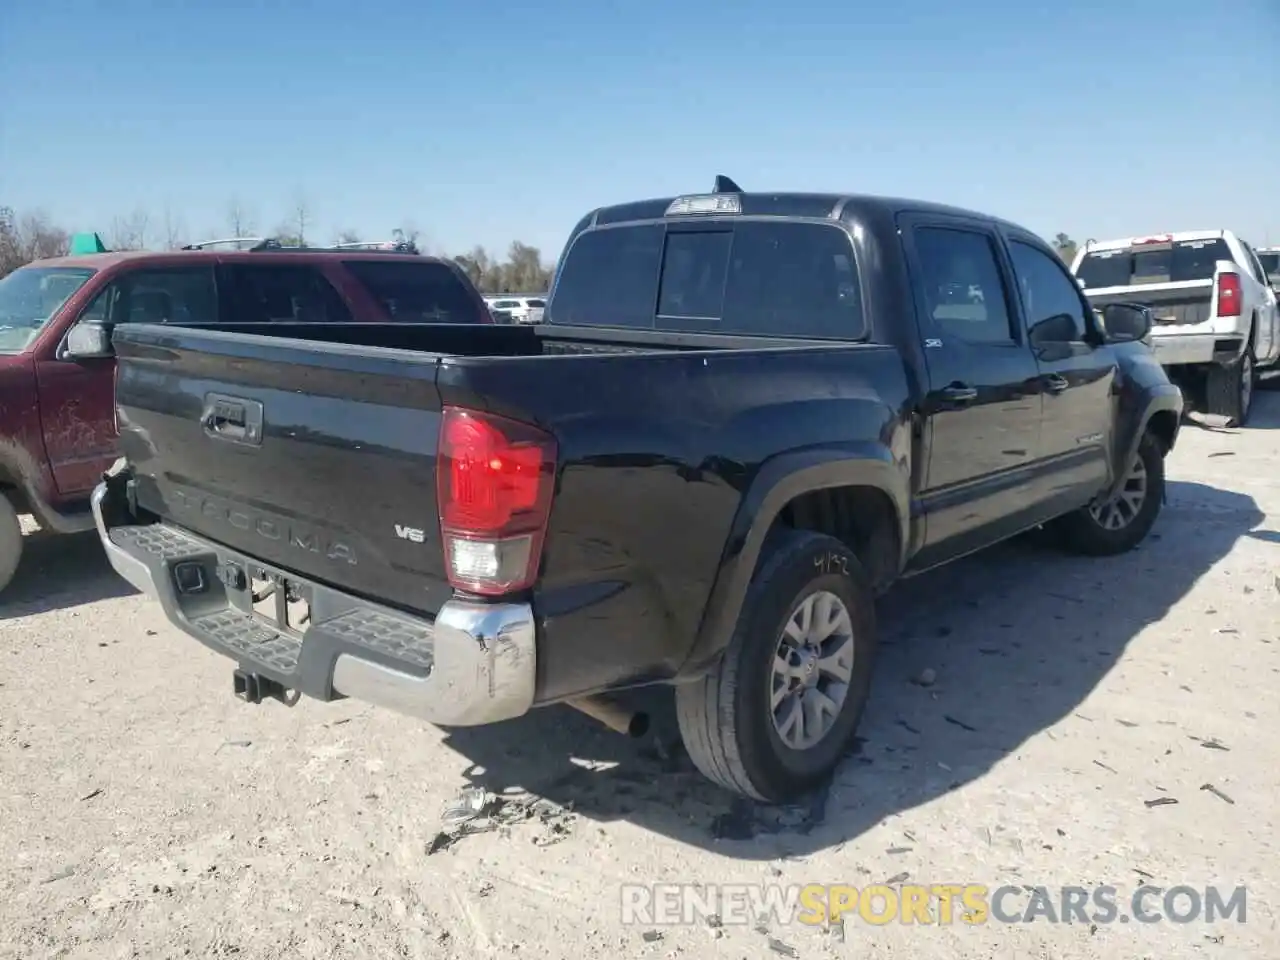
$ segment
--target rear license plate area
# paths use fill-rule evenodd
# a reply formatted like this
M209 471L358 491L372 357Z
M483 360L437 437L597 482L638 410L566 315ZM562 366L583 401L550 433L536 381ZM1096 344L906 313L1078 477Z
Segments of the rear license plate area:
M249 568L247 586L252 614L274 629L298 636L304 634L311 622L310 591L308 586L274 571L260 568Z

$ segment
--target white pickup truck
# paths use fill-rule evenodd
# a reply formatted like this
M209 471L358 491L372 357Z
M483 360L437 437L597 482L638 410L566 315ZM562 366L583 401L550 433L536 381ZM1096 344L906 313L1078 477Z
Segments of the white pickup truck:
M1156 315L1151 339L1156 355L1194 407L1226 418L1233 425L1242 426L1249 416L1258 369L1280 363L1280 314L1277 310L1277 295L1256 253L1246 242L1228 230L1173 233L1089 242L1077 252L1072 269L1092 303L1100 308L1108 303L1124 301L1146 303Z

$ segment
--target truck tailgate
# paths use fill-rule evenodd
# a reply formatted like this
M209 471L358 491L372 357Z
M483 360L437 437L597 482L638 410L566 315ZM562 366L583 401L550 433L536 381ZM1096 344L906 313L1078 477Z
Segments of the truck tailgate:
M121 449L133 466L139 506L183 527L283 569L408 608L433 612L449 597L437 518L435 467L441 405L436 383L439 355L373 347L321 343L239 333L129 324L115 332Z

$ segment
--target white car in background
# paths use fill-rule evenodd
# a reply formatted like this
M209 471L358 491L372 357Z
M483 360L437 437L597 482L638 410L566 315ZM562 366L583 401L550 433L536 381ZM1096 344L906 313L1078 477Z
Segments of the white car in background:
M485 297L491 311L500 311L510 316L514 323L540 323L545 309L545 296L504 295Z
M1277 298L1263 266L1249 244L1227 230L1172 233L1089 242L1077 252L1072 269L1094 307L1123 301L1147 304L1156 317L1151 336L1154 353L1196 408L1225 418L1234 425L1244 425L1250 411L1258 370L1280 362L1280 317L1277 312Z

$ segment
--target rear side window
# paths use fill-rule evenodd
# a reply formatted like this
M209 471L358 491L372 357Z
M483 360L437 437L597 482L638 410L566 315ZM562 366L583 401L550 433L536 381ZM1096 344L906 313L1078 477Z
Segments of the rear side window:
M581 235L567 254L551 305L550 322L728 334L857 339L865 334L860 288L851 243L845 231L832 225L783 221L743 221L669 230L661 224L595 230Z
M288 322L307 323L329 323L352 322L350 311L326 278L313 268L305 265L265 265L230 264L226 268L231 294L230 318L235 322L248 323Z
M1076 273L1087 289L1208 280L1213 279L1216 262L1220 260L1235 261L1226 242L1220 238L1177 242L1158 246L1092 251L1084 256Z
M476 305L462 281L447 267L436 263L364 261L347 261L344 266L382 307L393 322L418 323L472 323L481 322Z

